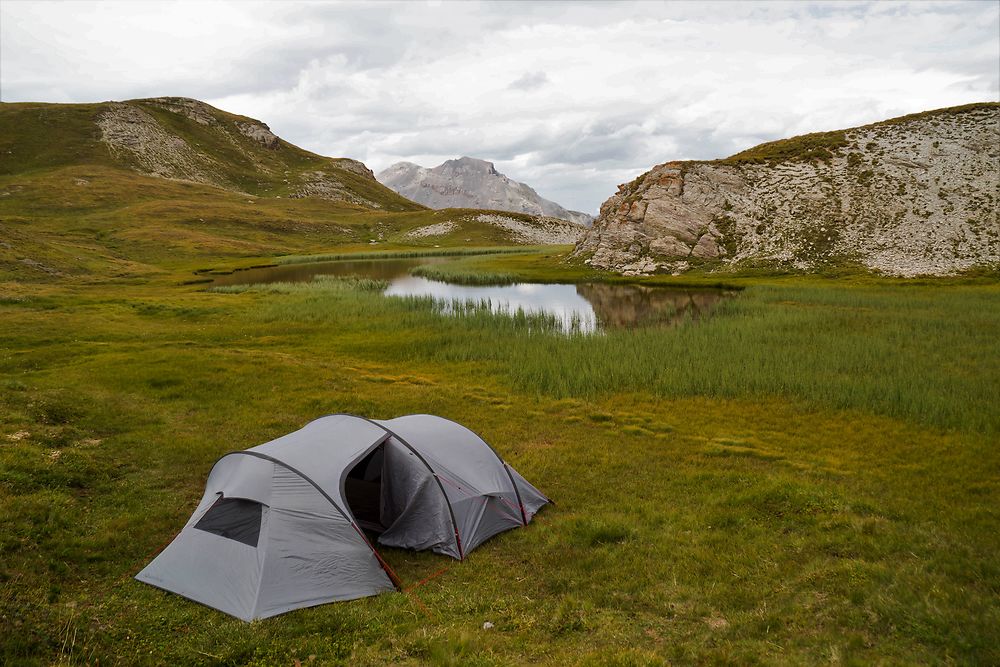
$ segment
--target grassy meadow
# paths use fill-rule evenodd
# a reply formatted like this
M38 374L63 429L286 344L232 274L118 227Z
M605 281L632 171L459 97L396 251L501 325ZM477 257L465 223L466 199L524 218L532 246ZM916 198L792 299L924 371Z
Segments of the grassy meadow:
M542 317L497 318L475 308L447 318L427 299L382 298L378 281L327 278L308 283L211 289L186 282L199 269L221 270L276 260L203 252L186 258L164 250L147 260L158 268L138 277L96 273L58 279L9 268L0 287L0 662L7 664L411 665L910 664L994 664L1000 661L1000 423L1000 288L994 280L926 281L776 277L731 278L743 291L717 306L711 318L660 329L618 330L595 336L561 334ZM433 554L384 549L383 554L408 587L406 592L322 606L248 624L131 579L181 528L200 497L211 464L224 452L254 446L334 411L386 418L417 411L441 414L479 431L521 473L558 503L543 509L530 526L490 540L461 563ZM440 267L473 283L477 273L552 281L600 277L581 265L565 264L563 249L471 256ZM713 285L719 278L705 275L684 280Z

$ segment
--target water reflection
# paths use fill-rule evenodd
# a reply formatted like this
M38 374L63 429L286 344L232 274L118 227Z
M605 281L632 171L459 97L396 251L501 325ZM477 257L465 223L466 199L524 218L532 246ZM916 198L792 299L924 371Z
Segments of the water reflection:
M733 292L719 289L707 289L687 290L637 285L618 285L598 283L582 283L575 286L578 292L594 310L599 325L604 328L627 328L631 327L675 324L689 318L695 320L708 315L722 299L732 296Z
M722 290L683 290L635 285L616 285L599 283L563 284L545 284L523 283L506 286L470 286L450 284L412 276L394 279L385 294L389 296L428 296L447 303L454 301L483 303L495 313L525 312L546 314L556 319L564 331L592 332L604 329L678 324L686 319L697 319L707 315L716 304L731 294Z
M481 303L496 313L515 313L520 310L526 313L544 314L556 319L564 331L576 329L587 332L597 329L597 318L587 299L579 294L576 285L523 283L501 286L471 286L446 283L413 276L407 276L393 280L385 292L386 296L428 296L446 303L456 301Z
M411 259L375 260L356 260L290 265L242 271L215 279L215 285L310 281L317 275L355 275L389 281L385 296L413 296L430 297L442 303L442 311L449 312L451 303L466 302L481 304L496 313L515 313L519 310L529 314L542 314L554 318L563 331L593 332L608 329L672 325L687 319L697 319L708 315L717 303L733 293L724 290L712 289L687 290L650 286L595 283L565 284L520 283L502 286L473 286L447 283L410 275L409 271L416 265L454 261L447 257L421 258Z

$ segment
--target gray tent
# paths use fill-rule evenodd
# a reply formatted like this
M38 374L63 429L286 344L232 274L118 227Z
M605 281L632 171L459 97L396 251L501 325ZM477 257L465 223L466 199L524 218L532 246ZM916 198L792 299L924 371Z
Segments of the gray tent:
M379 422L349 415L331 415L316 420L297 431L253 448L224 455L212 468L201 503L180 533L136 578L141 581L184 596L247 621L328 602L370 596L399 586L399 582L366 536L365 529L378 536L379 543L389 546L433 551L460 559L493 535L525 524L549 500L502 460L490 446L470 430L454 422L432 415L412 415Z

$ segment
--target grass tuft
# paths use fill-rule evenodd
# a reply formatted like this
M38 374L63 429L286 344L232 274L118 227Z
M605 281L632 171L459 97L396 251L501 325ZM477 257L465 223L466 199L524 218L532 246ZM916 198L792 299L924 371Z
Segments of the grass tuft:
M620 523L612 523L588 520L579 520L573 525L571 533L573 542L579 546L588 547L593 547L610 544L620 544L635 538L637 533L630 527Z

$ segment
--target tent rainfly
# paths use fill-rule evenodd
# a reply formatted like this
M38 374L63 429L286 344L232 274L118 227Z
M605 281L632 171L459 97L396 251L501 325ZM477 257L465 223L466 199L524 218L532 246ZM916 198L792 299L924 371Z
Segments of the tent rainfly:
M251 449L229 453L218 460L210 473L202 500L178 536L135 578L248 621L329 602L369 596L399 587L399 581L366 536L365 530L377 535L380 545L431 551L461 559L484 541L503 531L527 524L548 499L509 466L486 442L462 425L434 415L412 415L381 421L340 414L319 418L299 430Z

